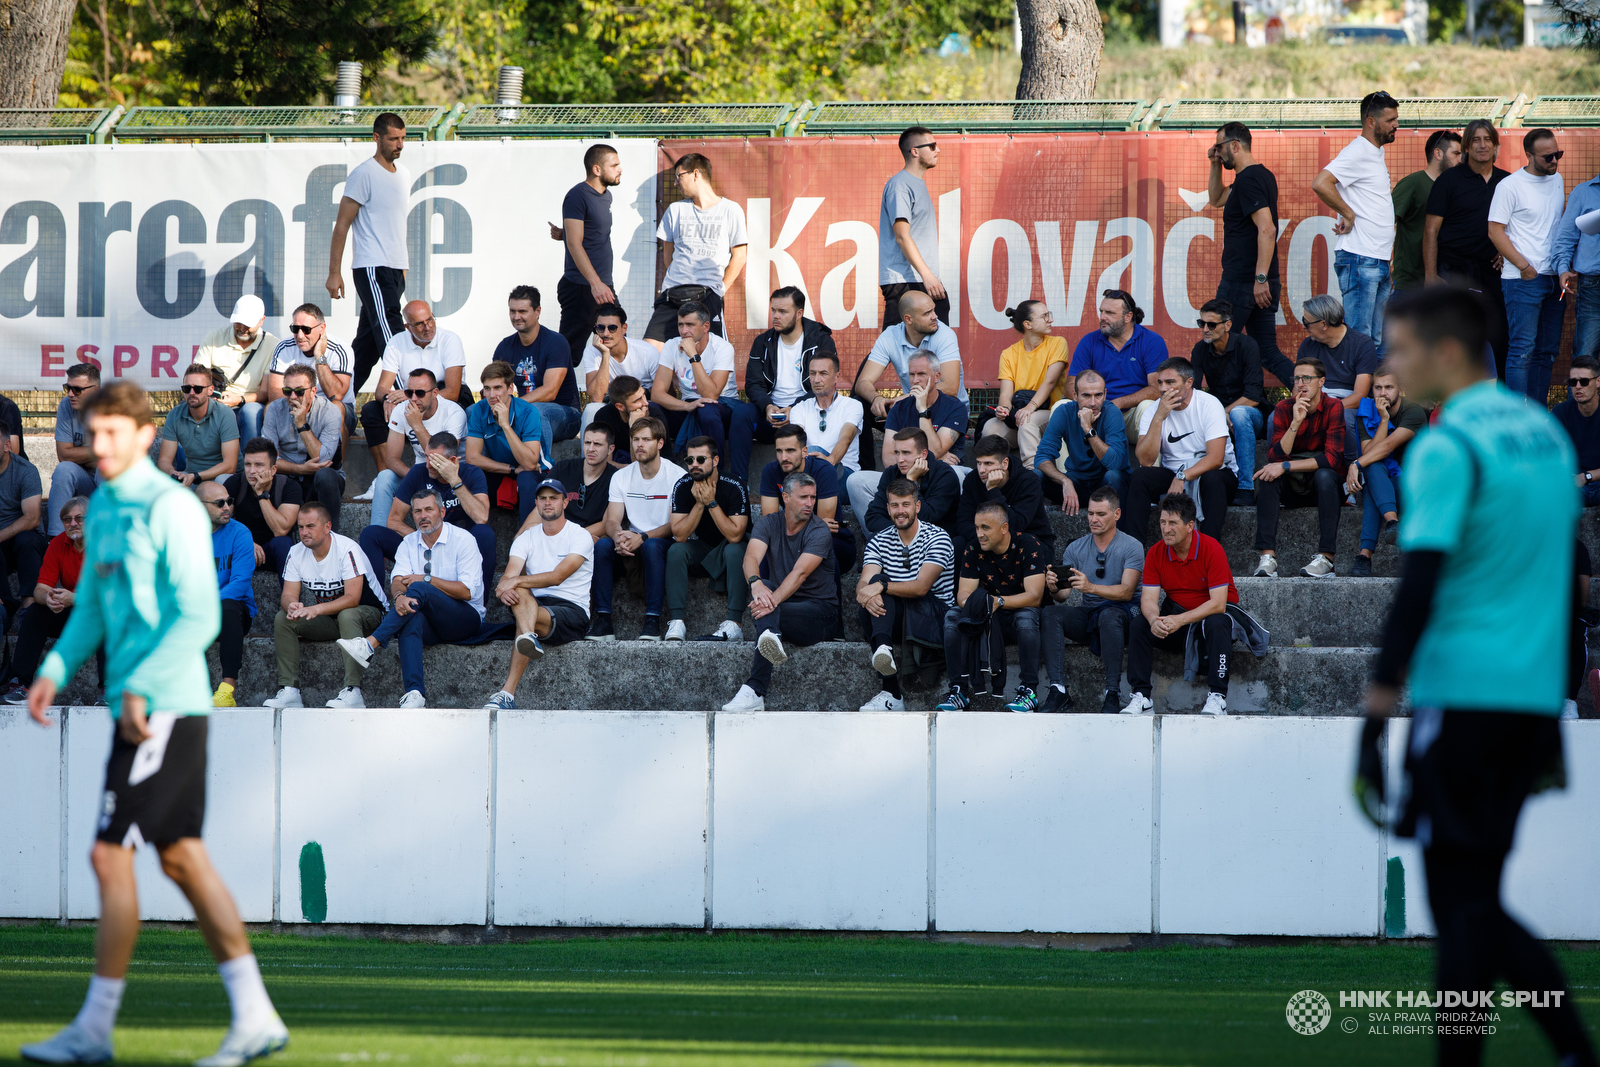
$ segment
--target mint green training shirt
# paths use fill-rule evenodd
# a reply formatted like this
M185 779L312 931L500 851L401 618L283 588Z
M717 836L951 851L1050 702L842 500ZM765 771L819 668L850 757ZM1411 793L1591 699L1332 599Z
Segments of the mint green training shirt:
M220 631L220 604L209 520L198 497L142 458L131 469L100 486L90 498L85 531L85 557L70 619L39 672L62 687L104 641L106 656L105 693L113 717L119 716L124 689L145 697L149 712L207 713L213 702L205 653Z
M1550 414L1492 380L1459 391L1445 403L1438 425L1419 434L1406 453L1400 540L1401 551L1439 551L1445 555L1428 624L1413 656L1409 676L1412 705L1449 709L1499 710L1558 716L1563 706L1574 581L1573 557L1580 500L1573 476L1577 461L1567 433Z

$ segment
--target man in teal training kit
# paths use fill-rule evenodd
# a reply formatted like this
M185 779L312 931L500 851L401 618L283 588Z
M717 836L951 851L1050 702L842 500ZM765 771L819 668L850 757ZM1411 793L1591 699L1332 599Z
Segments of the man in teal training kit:
M116 723L91 861L97 876L101 903L93 977L78 1018L49 1040L21 1048L23 1058L40 1063L102 1063L114 1056L110 1038L139 928L133 849L147 842L157 848L164 871L186 895L221 973L232 1007L232 1024L216 1054L198 1061L199 1067L235 1067L284 1047L289 1037L266 992L234 901L212 866L200 838L205 808L207 717L211 699L205 652L220 630L220 601L210 545L210 522L196 496L159 471L147 458L155 433L147 396L136 384L119 381L102 387L87 409L94 454L103 483L90 499L85 532L86 557L71 618L29 692L29 712L42 726L59 689L104 642L106 653L104 692Z
M1437 425L1419 435L1408 451L1400 534L1401 574L1366 698L1368 716L1358 756L1357 795L1367 816L1383 825L1382 727L1408 680L1413 710L1405 763L1409 787L1396 834L1415 837L1423 850L1429 902L1437 932L1436 989L1461 992L1463 1010L1494 1007L1480 1001L1503 978L1512 990L1533 992L1532 1014L1549 1039L1562 1067L1595 1067L1595 1056L1558 964L1547 948L1505 912L1500 899L1501 876L1522 806L1529 795L1566 784L1559 719L1565 697L1578 499L1573 448L1556 419L1483 373L1488 314L1477 297L1466 292L1438 286L1397 296L1387 308L1387 353L1408 398L1443 405ZM1476 1065L1482 1060L1483 1037L1476 1026L1438 1028L1438 1063ZM1533 561L1508 584L1505 567L1512 559Z

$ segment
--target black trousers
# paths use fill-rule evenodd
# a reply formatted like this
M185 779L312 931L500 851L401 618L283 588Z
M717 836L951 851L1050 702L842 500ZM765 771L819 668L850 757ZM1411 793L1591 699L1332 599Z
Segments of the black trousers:
M248 606L243 600L225 599L221 601L222 617L219 639L219 656L221 663L221 677L238 679L242 665L245 637L254 622Z
M1509 349L1509 331L1500 274L1486 265L1478 268L1441 261L1437 264L1440 280L1466 288L1482 298L1487 308L1488 341L1495 357L1497 376L1503 381Z
M1309 492L1296 489L1290 481L1291 475L1283 475L1273 480L1255 479L1257 525L1255 545L1256 550L1276 550L1280 502L1285 509L1314 506L1318 509L1319 529L1318 551L1332 557L1336 550L1338 524L1343 500L1344 484L1334 469L1321 468L1313 472L1313 487Z
M1146 541L1151 508L1166 494L1174 479L1173 472L1162 467L1136 467L1130 472L1127 495L1123 505L1119 528L1142 542ZM1204 473L1199 480L1201 501L1205 517L1198 524L1199 531L1215 538L1220 538L1226 518L1227 510L1237 488L1238 480L1234 472L1225 467Z
M836 603L792 597L778 605L777 610L762 618L753 621L761 630L773 630L779 634L786 646L805 647L832 639L839 631L839 607ZM770 685L774 665L761 654L758 647L753 654L751 673L746 683L757 694L764 697Z
M402 313L405 271L390 267L352 268L352 280L360 306L358 327L351 345L354 355L352 390L359 391L372 371L378 364L390 338L405 329Z
M339 528L339 518L345 479L343 473L330 467L321 469L314 474L290 476L298 480L306 500L315 499L327 508L332 518L332 528L336 533Z
M581 362L584 349L592 339L599 305L594 299L588 283L575 283L563 277L557 282L556 293L560 311L560 323L557 331L568 341L574 368ZM590 400L604 402L604 396Z
M41 603L36 603L23 611L18 623L18 632L11 664L11 677L23 686L31 686L43 655L46 641L59 637L71 615L71 608L58 613ZM105 675L105 654L103 645L96 650L97 679L103 687Z
M16 617L23 599L33 596L48 543L47 539L38 529L24 531L0 544L0 566L4 567L0 575L0 600L10 617ZM17 574L17 592L13 595L6 575Z
M1132 690L1147 697L1152 694L1152 653L1155 648L1184 653L1190 628L1197 625L1201 627L1202 653L1205 659L1206 681L1209 691L1226 696L1231 667L1229 657L1232 641L1232 625L1225 614L1211 615L1197 623L1187 624L1165 638L1158 638L1152 633L1149 620L1141 613L1132 619L1129 635L1127 676Z
M1272 304L1264 309L1255 303L1253 277L1236 281L1225 278L1219 281L1216 297L1231 303L1235 327L1256 342L1260 352L1262 369L1276 376L1281 384L1288 385L1292 380L1293 363L1279 349L1276 334L1276 317L1281 304L1281 287L1277 278L1268 281Z
M885 302L885 311L883 319L883 330L902 322L902 317L898 309L900 299L907 293L913 291L927 293L926 287L922 282L881 284L880 289ZM939 320L948 326L951 306L948 296L934 301L935 311Z

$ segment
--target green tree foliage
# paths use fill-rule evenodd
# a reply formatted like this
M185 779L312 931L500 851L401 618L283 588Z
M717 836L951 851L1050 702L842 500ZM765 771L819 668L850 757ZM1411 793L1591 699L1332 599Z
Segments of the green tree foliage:
M79 0L73 23L60 97L61 107L167 105L188 103L194 86L185 84L172 60L174 21L167 6L158 0Z

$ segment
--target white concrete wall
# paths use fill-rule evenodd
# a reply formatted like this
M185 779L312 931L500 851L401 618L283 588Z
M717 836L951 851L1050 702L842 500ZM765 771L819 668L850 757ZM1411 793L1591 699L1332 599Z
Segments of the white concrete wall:
M1374 936L1384 931L1387 860L1404 864L1405 937L1432 933L1417 846L1369 829L1349 795L1358 720L1325 718L951 715L798 713L512 712L446 711L288 711L276 716L261 708L212 715L206 844L248 919L301 919L299 852L316 840L326 857L328 922L604 926L937 930ZM99 903L88 861L112 731L105 709L58 711L62 725L40 729L19 709L0 709L0 918L61 917L93 918ZM1600 722L1563 723L1570 788L1529 802L1504 882L1510 907L1544 937L1600 940L1600 904L1584 889L1600 878ZM144 849L136 860L146 918L186 919L189 909ZM1389 745L1392 784L1398 783L1407 722L1395 721Z

